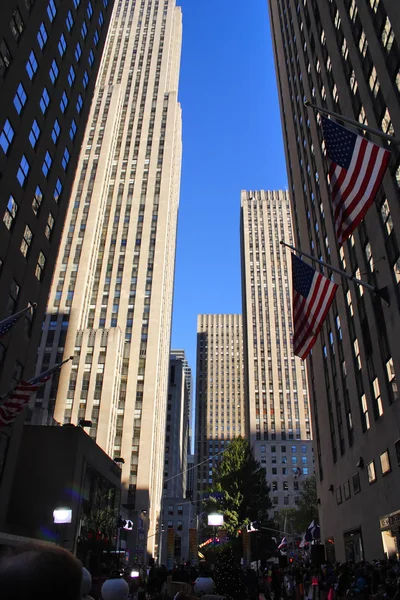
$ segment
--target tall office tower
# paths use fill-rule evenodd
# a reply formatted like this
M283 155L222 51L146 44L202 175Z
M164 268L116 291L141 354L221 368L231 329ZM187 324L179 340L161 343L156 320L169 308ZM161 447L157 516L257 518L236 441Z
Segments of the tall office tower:
M216 467L229 441L236 437L245 435L245 406L244 397L242 316L235 314L203 314L198 316L197 331L196 407L196 462L198 466L196 470L197 488L194 500L198 500L200 496L212 483L212 469Z
M187 386L188 398L188 403L189 427L187 439L187 450L188 456L192 452L191 447L192 449L192 394L193 384L192 371L186 358L184 350L174 350L173 352L176 357L182 359L185 372L185 385Z
M392 553L399 535L392 524L400 518L400 480L397 466L400 456L399 427L400 417L396 377L400 372L400 329L399 308L400 254L396 231L400 231L400 157L399 146L391 145L392 158L376 201L361 224L342 248L335 239L330 196L327 181L327 165L319 118L302 104L305 99L392 134L400 135L400 22L397 3L386 0L333 0L329 2L270 0L269 4L286 155L296 243L304 250L379 287L388 286L390 306L386 306L377 295L335 276L335 280L341 284L316 345L307 361L312 407L317 466L318 494L320 498L322 534L324 539L333 539L338 561L348 557L368 560L385 552Z
M148 552L153 553L162 491L172 304L181 161L181 109L177 99L181 42L181 12L173 0L119 0L115 6L88 126L84 140L50 297L38 359L38 370L45 368L57 352L65 356L74 355L74 362L63 368L58 382L48 385L37 401L43 417L63 423L77 423L83 419L91 421L90 435L110 456L123 458L122 479L125 490L122 501L132 519L141 518L148 537Z
M42 325L74 176L114 0L45 0L8 0L1 5L0 39L0 88L1 98L0 121L0 266L0 320L34 302L38 304L33 317L22 318L0 342L0 395L9 391L22 378L29 379L33 374ZM1 488L0 527L5 516L7 491L12 478L23 420L22 416L12 428L1 428L0 472Z
M290 291L291 287L291 263L289 255L279 242L283 238L289 243L293 242L292 224L289 194L284 191L241 191L241 245L244 334L248 436L256 458L266 470L275 511L298 503L300 483L314 471L307 381L304 361L293 355L292 342L293 327Z

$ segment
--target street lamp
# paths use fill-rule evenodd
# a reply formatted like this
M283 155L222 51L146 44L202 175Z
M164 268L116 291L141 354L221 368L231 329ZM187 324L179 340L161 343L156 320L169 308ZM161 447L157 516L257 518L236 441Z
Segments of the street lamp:
M53 511L53 516L54 524L70 524L72 521L72 509L66 508L58 508Z
M224 518L223 514L217 513L212 513L208 515L208 526L210 526L214 528L214 532L213 541L214 553L215 551L216 539L216 527L222 527L224 524Z

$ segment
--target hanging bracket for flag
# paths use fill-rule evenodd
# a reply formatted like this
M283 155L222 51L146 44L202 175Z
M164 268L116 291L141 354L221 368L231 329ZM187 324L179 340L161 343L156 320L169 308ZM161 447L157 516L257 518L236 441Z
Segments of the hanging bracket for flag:
M313 104L308 100L303 103L307 108L311 108L318 112L331 116L335 118L351 125L357 128L384 139L389 142L395 144L400 145L400 139L390 135L386 133L381 130L371 127L353 119L345 116L341 114L331 111Z
M325 262L320 260L309 254L281 240L280 244L308 258L312 261L317 263L324 267L333 271L343 277L365 288L379 296L389 307L390 302L387 285L382 288L378 288L359 279L346 273L346 272L339 269Z

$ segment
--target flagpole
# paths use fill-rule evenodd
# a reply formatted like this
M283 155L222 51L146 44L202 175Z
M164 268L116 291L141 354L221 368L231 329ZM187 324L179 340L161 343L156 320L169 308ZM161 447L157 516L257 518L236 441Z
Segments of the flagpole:
M333 117L349 124L359 129L361 129L371 134L382 138L394 144L400 144L400 139L385 133L381 130L371 127L353 119L345 116L341 114L331 111L313 104L308 100L303 103L308 108L312 108L314 110Z
M317 263L333 271L343 277L365 288L381 297L388 306L390 303L387 287L378 288L359 279L346 273L346 272L335 267L323 261L318 259L311 255L281 240L280 244L308 258L312 261Z

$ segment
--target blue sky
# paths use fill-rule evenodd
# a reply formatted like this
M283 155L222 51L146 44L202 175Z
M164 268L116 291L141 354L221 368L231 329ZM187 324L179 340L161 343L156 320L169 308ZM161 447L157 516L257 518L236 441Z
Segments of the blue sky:
M239 215L241 189L287 189L287 179L268 16L267 0L177 0L183 12L183 40L179 96L183 113L183 155L176 263L172 347L185 349L190 365L195 368L197 315L201 313L241 313Z

